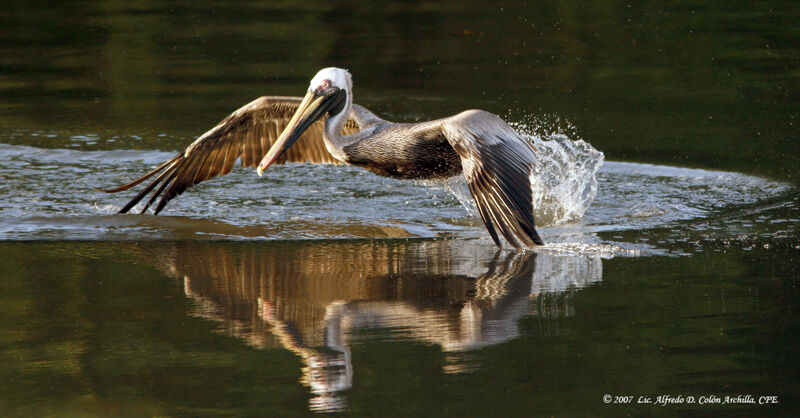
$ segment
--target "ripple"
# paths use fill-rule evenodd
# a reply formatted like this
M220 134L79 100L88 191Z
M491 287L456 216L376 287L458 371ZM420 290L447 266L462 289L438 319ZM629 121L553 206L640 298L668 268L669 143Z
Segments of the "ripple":
M95 189L128 182L175 154L171 152L130 150L86 151L70 149L50 149L0 143L0 192L5 197L0 203L0 239L200 239L283 239L418 238L453 237L478 240L483 245L492 246L481 221L468 213L471 202L463 180L432 183L415 183L386 178L349 166L293 164L271 168L261 179L249 170L236 169L230 174L199 185L171 202L161 217L114 214L133 194L104 194ZM542 161L561 160L561 167L537 172L541 197L536 215L547 246L536 251L606 257L653 254L684 254L686 249L676 250L672 244L752 235L791 236L797 216L791 185L763 178L728 172L612 161L603 163L603 156L584 142L553 135L548 141L534 139ZM556 189L570 178L577 180L560 192ZM559 212L548 220L546 211Z

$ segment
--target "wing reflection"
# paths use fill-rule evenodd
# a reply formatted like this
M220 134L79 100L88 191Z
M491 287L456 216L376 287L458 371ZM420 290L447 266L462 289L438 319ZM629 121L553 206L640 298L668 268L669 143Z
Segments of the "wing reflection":
M315 411L337 411L347 407L342 393L353 385L353 367L349 344L369 329L385 338L413 340L440 346L446 357L444 373L463 373L478 367L466 352L507 341L519 335L517 320L529 314L547 319L573 315L572 296L575 290L602 279L601 259L579 256L501 252L472 243L443 241L417 243L372 241L368 242L285 243L269 244L180 242L175 244L174 254L161 254L161 264L184 281L185 294L196 301L197 315L220 322L222 332L237 337L258 348L283 347L297 354L304 364L301 381L311 392L310 408Z

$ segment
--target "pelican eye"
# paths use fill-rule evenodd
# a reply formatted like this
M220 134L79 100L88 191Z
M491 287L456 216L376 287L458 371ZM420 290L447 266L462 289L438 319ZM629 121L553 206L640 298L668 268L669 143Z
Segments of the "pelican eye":
M331 81L327 79L320 82L320 84L315 88L315 92L318 94L323 94L327 92L331 87Z

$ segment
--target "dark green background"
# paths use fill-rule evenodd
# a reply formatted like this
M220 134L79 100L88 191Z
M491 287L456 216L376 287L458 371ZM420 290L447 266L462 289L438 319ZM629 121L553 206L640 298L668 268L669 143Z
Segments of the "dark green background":
M0 126L5 129L41 127L70 132L133 135L127 146L176 150L234 109L260 95L303 95L310 77L323 66L347 67L354 75L356 100L390 119L411 120L441 117L471 107L483 108L518 121L528 116L552 115L575 126L579 134L612 159L712 167L796 180L800 133L798 107L800 76L800 3L793 1L563 2L330 2L326 1L228 2L215 6L193 2L123 1L67 2L5 1L0 30ZM157 138L155 133L178 136L173 139Z

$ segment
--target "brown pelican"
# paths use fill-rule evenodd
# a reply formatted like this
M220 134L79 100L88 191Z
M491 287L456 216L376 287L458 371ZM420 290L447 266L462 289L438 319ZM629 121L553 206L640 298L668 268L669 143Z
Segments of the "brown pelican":
M351 74L343 69L325 68L313 76L306 97L261 97L234 112L188 146L185 150L135 181L120 187L103 191L111 193L126 190L156 175L154 179L118 212L124 214L158 186L141 212L145 212L161 195L153 213L158 214L170 200L195 184L230 172L236 160L240 158L243 167L257 166L258 174L275 162L345 163L359 166L380 175L404 179L431 179L452 177L463 172L480 215L494 242L502 248L496 229L515 247L543 245L534 224L530 175L536 157L534 147L497 116L483 110L467 110L451 117L420 123L394 123L381 119L365 108L353 103Z

